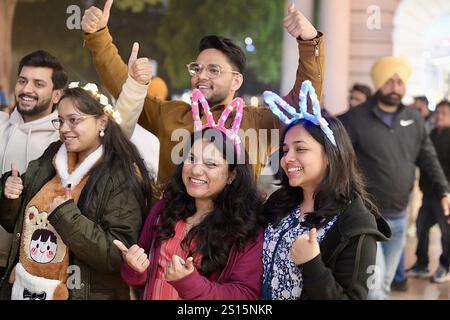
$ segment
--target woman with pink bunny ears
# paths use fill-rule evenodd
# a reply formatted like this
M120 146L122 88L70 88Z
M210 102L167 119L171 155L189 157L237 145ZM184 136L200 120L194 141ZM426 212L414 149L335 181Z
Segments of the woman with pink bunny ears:
M192 62L185 61L190 78L191 89L198 89L202 91L210 105L213 118L218 121L219 116L238 93L244 83L246 58L244 51L231 39L216 35L207 35L199 41L197 55L193 57ZM158 182L168 182L180 159L172 157L173 151L177 150L178 142L171 138L174 131L178 129L184 129L190 132L194 130L190 104L180 100L162 101L147 94L143 108L127 106L119 110L124 120L131 127L137 123L160 139L160 158L158 174ZM115 96L119 95L117 89L121 87L128 74L125 63L120 56L107 27L110 16L110 9L112 1L108 1L104 8L91 7L85 11L82 24L86 45L91 51L96 69L105 86ZM292 104L296 104L300 85L303 80L309 79L313 82L320 98L321 93L324 65L324 37L294 5L290 3L283 22L285 30L297 41L299 57L295 84L285 98ZM255 174L259 176L262 170L267 164L267 160L274 151L273 146L277 144L278 136L274 133L282 128L282 124L272 114L268 108L245 105L241 128L241 133L256 134L256 143L251 140L245 146L251 160ZM129 120L125 119L130 115L137 115ZM232 115L228 121L227 126L231 123ZM219 11L221 2L217 2ZM206 120L203 114L201 120Z
M135 288L141 289L140 299L164 300L185 299L190 300L203 299L260 299L261 294L263 227L263 219L261 215L262 200L258 193L245 149L241 147L237 134L242 116L243 103L241 98L234 99L222 114L217 124L212 117L208 103L199 89L193 91L192 106L195 129L187 146L183 161L176 169L165 189L161 200L154 206L147 219L137 244L128 248L118 241L114 242L122 252L123 258L121 273L125 282ZM226 129L224 124L233 109L237 109L231 129ZM203 126L199 120L199 108L200 104L208 120Z

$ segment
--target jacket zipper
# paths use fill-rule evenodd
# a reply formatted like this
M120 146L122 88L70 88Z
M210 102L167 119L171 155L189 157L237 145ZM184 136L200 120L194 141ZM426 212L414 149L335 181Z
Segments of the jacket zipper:
M315 60L317 68L318 75L319 79L321 78L320 65L318 59L319 61L319 44L316 44L315 47ZM319 98L320 100L320 97Z

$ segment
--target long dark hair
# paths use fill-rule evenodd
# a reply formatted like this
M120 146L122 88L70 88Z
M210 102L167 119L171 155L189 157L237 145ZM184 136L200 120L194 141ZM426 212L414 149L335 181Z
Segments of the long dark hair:
M279 152L279 161L282 156L281 151L287 133L293 126L302 126L323 148L328 160L328 166L324 177L314 192L314 214L307 214L305 225L311 227L318 227L324 224L330 218L347 206L350 201L354 200L356 196L360 196L364 204L373 215L378 216L378 211L366 192L364 179L358 164L355 152L350 139L342 123L337 119L327 115L323 115L333 132L336 141L337 147L332 144L320 127L304 119L295 121L287 126L281 137ZM291 187L287 176L281 166L277 175L280 179L281 188L272 194L265 204L264 211L268 223L277 224L303 201L303 192L301 187Z
M202 257L200 272L205 275L222 270L226 265L231 248L235 246L238 250L243 250L246 245L254 240L263 226L264 220L261 215L262 207L262 199L257 190L256 183L244 147L240 153L243 158L239 159L232 142L221 132L215 129L206 129L200 134L193 134L188 144L189 148L184 148L190 150L195 141L200 138L214 144L228 162L229 173L236 169L236 176L232 183L226 186L222 192L214 200L214 209L196 226L191 229L182 242L182 247L191 254L200 253ZM160 222L157 228L158 235L157 240L159 242L173 237L175 233L175 225L178 221L186 219L196 213L195 199L188 194L182 179L183 162L176 169L163 193L165 204L160 214ZM193 240L196 246L192 248Z
M94 186L104 172L114 172L114 168L120 167L125 175L128 186L133 191L139 203L143 218L147 214L150 203L152 183L144 163L136 147L126 138L118 124L114 121L108 118L107 124L104 131L104 135L101 139L104 150L102 161L96 166L91 174L90 180ZM103 106L99 103L99 99L78 86L77 88L66 88L60 101L66 98L71 99L77 109L85 114L100 116L104 115ZM93 188L93 192L88 193L85 203L89 203L103 190L97 190L97 188ZM109 96L105 91L97 85L101 95Z

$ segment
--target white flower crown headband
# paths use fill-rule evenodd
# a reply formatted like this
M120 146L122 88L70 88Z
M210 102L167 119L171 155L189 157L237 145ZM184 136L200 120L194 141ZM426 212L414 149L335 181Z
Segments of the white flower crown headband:
M122 119L119 112L116 109L115 111L113 107L109 102L109 100L105 95L101 94L96 84L92 83L88 83L83 86L80 86L80 82L71 82L68 86L69 89L78 88L80 88L90 93L93 97L99 101L100 105L104 106L103 107L103 112L109 116L111 118L118 124L122 123Z

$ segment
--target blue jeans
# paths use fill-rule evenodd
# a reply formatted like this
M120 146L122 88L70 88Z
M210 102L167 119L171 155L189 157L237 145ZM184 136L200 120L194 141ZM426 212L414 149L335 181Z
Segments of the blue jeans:
M406 239L407 219L406 208L403 212L399 213L400 217L395 219L385 218L390 228L391 228L392 236L390 240L377 243L376 269L378 284L373 288L369 290L368 299L375 300L385 300L389 299L390 293L390 287L395 275L397 267L401 258L402 253L405 247Z
M406 280L406 275L404 263L404 249L403 251L400 258L399 264L398 264L394 278L394 281L397 282L401 282L405 280Z

